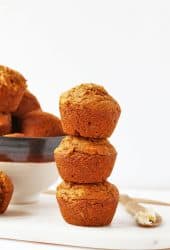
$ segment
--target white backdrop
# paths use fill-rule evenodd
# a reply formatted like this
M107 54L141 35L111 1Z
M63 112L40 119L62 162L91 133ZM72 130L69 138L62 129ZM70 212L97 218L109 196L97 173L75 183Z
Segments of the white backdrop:
M111 139L118 152L118 158L111 179L120 186L155 187L170 187L170 111L170 93L169 89L170 81L170 1L153 1L146 0L139 1L85 0L0 0L0 63L17 69L25 75L31 90L38 96L44 110L58 114L58 101L60 93L81 82L94 82L102 84L119 102L122 108L122 115L116 130Z

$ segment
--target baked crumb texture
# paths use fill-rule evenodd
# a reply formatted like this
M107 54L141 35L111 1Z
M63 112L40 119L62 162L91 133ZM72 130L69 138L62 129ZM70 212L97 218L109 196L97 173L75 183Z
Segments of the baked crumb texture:
M10 178L4 173L1 170L0 173L0 214L5 212L8 206L12 196L14 187L13 186L13 185Z
M110 136L115 128L120 115L121 111L120 107L116 100L108 94L106 90L101 86L94 84L82 84L68 91L61 95L60 100L60 110L63 129L66 134L85 137L100 138L106 138Z
M18 72L7 67L3 66L0 65L0 112L15 112L18 107L26 88L27 87L25 78Z
M114 147L110 144L108 140L104 139L87 139L80 137L66 136L55 150L54 153L55 158L57 167L62 178L66 181L70 181L78 183L92 183L101 182L107 179L111 173L115 162L117 153Z
M60 208L62 214L64 218L68 223L81 226L102 226L110 224L115 213L119 198L119 193L117 188L113 185L108 182L105 182L97 184L86 184L82 185L70 183L63 182L57 189L57 198Z

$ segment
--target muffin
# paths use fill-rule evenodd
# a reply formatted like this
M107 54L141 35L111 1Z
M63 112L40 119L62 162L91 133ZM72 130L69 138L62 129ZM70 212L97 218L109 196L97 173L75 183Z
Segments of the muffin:
M95 184L78 184L63 182L58 186L56 195L58 202L62 215L66 222L70 224L82 226L102 226L110 224L115 213L117 206L119 198L119 193L117 188L113 185L108 182L106 182Z
M19 105L17 109L13 114L13 115L17 117L21 117L28 113L33 111L36 110L41 110L41 108L40 104L37 99L32 93L27 90L26 90Z
M10 179L6 174L1 171L0 172L0 214L5 212L8 206L12 196L14 187L13 186L13 185Z
M121 111L120 107L116 100L108 94L106 90L101 86L94 84L82 84L68 91L61 95L59 104L63 129L66 134L85 137L100 138L106 138L110 136L115 128L120 115Z
M80 183L95 183L104 181L111 174L116 158L117 153L114 147L105 139L93 139L91 138L87 139L80 137L66 136L55 150L54 155L59 172L62 178L66 181Z
M0 136L2 136L2 135L10 133L12 128L11 115L8 113L2 113L1 111L0 116Z
M38 110L39 111L34 111L29 113L20 119L20 133L22 133L26 136L31 137L46 137L59 136L63 135L63 132L61 122L57 117L49 113Z
M16 71L4 66L0 66L0 112L15 112L18 107L26 88L26 81L24 77L19 73Z

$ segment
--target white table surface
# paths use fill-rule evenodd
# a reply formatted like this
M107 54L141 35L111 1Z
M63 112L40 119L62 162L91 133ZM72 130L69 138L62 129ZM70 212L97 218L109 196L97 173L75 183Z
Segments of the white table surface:
M7 250L5 249L12 250L18 250L22 249L30 250L36 249L34 250L44 250L42 249L49 250L57 249L64 250L71 250L75 249L77 250L84 249L88 249L90 248L85 248L66 246L61 245L45 244L39 243L14 240L4 239L0 239L0 249ZM122 193L125 192L132 195L140 197L149 197L153 199L160 199L164 201L170 201L166 199L167 196L170 200L170 190L146 190L122 190ZM145 229L148 230L150 229Z
M91 249L87 248L71 247L66 246L45 244L36 243L26 242L10 240L5 240L1 239L0 242L0 249L7 250L93 250ZM92 249L95 250L94 248ZM167 248L166 250L168 250Z
M10 240L6 240L2 239L0 241L0 249L7 250L48 250L71 250L75 249L78 250L82 250L83 248L68 247L66 246L45 244L36 243L26 242Z

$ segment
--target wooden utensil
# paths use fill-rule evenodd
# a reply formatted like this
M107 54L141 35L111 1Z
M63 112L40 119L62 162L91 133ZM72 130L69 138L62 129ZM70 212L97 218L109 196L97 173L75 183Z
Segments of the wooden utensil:
M135 218L136 222L139 226L148 227L154 227L158 226L162 223L162 219L160 215L159 214L154 212L154 211L148 209L143 206L139 205L133 198L131 198L127 195L120 195L120 203L126 208L127 212L129 212Z
M170 203L168 202L166 202L155 200L150 199L140 198L133 197L133 200L138 203L142 203L146 204L157 205L166 206L170 206Z

